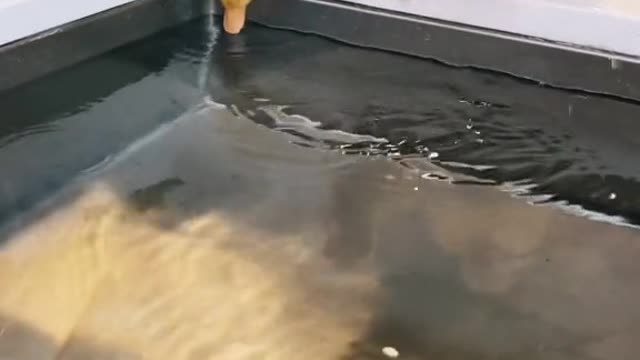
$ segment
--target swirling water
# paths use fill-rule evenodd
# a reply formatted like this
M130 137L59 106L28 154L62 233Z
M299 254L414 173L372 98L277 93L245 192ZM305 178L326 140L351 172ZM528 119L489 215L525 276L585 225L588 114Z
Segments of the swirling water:
M639 272L640 235L632 225L638 224L637 176L636 104L543 88L499 75L445 67L437 63L340 45L317 37L250 26L240 37L229 38L210 31L202 19L135 43L0 96L0 107L9 119L0 125L0 217L6 223L0 257L0 356L18 359L290 359L304 355L316 359L383 359L392 348L405 359L635 359L639 352L640 318L635 311L640 295L634 276Z

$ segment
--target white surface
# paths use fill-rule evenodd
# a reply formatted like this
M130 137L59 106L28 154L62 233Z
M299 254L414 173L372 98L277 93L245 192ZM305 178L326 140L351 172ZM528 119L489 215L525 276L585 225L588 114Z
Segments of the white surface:
M132 1L133 0L0 0L0 46L56 27Z
M491 29L585 46L636 56L640 56L640 0L348 0L348 1L390 10L418 15Z

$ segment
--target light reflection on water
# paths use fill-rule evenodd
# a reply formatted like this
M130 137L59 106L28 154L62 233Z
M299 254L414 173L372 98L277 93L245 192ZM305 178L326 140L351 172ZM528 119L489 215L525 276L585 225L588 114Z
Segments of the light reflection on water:
M504 96L496 87L519 93L560 98L499 78L477 75L371 53L360 72L351 71L349 60L360 51L298 35L249 27L244 55L235 53L232 62L214 49L208 84L212 98L233 107L201 100L198 64L184 55L118 90L75 116L58 118L52 133L34 133L1 149L0 162L17 173L7 178L13 185L28 166L8 156L24 149L24 158L39 159L33 167L32 178L63 163L57 194L15 219L2 237L8 241L0 254L0 355L13 359L293 359L306 352L315 359L384 359L383 348L394 347L405 359L633 359L639 353L640 319L633 310L640 297L636 282L639 235L634 229L589 220L552 207L532 206L493 185L532 179L552 179L579 168L593 151L601 160L623 152L602 138L564 124L568 139L556 134L537 104L517 97L502 107L499 100L463 100L470 90L451 88L479 81L497 93L482 92L487 98ZM163 47L193 34L192 24L147 42L112 57L118 59ZM419 103L412 97L425 67L437 72ZM122 109L127 118L96 125L126 103L138 112ZM494 145L485 151L466 147L480 134ZM590 139L603 145L596 150L576 152L566 144L590 145ZM92 162L68 155L72 149L92 149ZM206 48L194 40L183 54L198 54ZM397 60L407 76L397 79L389 66ZM65 144L82 132L87 139L73 146ZM274 75L279 62L288 63L281 77ZM102 132L125 126L132 134ZM630 104L606 104L621 113ZM61 154L41 157L56 144ZM378 154L355 154L378 146ZM469 112L474 114L473 126L467 129ZM464 146L447 141L467 138ZM576 188L578 204L586 193ZM264 56L282 52L282 59ZM324 69L309 74L308 66ZM386 96L379 83L387 81Z

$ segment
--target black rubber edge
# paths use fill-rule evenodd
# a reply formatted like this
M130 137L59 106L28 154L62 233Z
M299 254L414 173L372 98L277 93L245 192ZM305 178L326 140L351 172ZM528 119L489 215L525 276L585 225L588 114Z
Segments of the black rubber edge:
M355 45L381 49L435 60L454 66L469 67L506 73L549 86L605 95L633 101L640 101L640 59L628 56L525 37L514 34L503 33L425 18L401 14L335 0L257 0L252 3L249 16L251 20L266 26L293 30L320 35Z
M105 52L119 46L145 37L159 31L214 11L210 0L137 0L132 2L62 26L0 47L0 92L4 91Z
M376 9L336 0L257 0L251 4L249 16L252 21L268 26L316 34L355 45L376 48L439 61L454 66L469 67L506 73L550 86L611 96L640 103L640 59L633 57L509 34ZM219 4L210 0L137 0L131 3L82 19L25 39L0 47L0 92L11 88L161 30L206 14L220 12Z

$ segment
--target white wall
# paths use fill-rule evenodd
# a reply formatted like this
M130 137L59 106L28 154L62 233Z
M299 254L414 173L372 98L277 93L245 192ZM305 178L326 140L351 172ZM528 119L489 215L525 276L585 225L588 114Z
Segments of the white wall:
M61 25L127 3L133 0L0 0L0 45L8 43Z
M640 0L348 0L352 2L408 13L412 13L434 18L473 25L486 28L581 45L623 53L630 55L640 56Z

